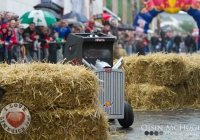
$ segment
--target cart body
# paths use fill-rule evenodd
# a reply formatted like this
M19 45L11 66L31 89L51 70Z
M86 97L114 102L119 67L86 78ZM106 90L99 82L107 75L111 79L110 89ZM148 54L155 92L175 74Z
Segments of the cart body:
M72 63L76 65L80 64L84 64L89 67L93 68L93 70L96 74L100 80L99 81L100 93L99 100L102 106L106 112L109 116L109 119L121 119L121 122L119 121L120 124L125 127L129 127L133 122L133 114L132 109L130 106L128 111L125 110L125 105L131 106L124 100L124 70L118 69L120 67L122 59L120 59L113 67L113 45L115 40L114 38L101 33L97 34L69 34L66 43L64 50L64 57L67 61L71 61ZM97 68L95 65L97 60L105 62L109 65L109 67ZM127 120L126 117L130 118L132 115L131 119ZM127 112L131 112L131 115L126 113Z

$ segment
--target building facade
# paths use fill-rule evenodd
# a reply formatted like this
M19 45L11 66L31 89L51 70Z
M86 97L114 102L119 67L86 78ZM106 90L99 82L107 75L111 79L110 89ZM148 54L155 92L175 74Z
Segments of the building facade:
M0 11L7 11L15 13L20 16L26 12L29 11L33 10L36 5L40 3L41 3L42 0L0 0L1 2L0 7ZM70 11L74 11L83 13L87 17L89 18L90 4L90 0L50 0L54 3L59 6L63 8L63 14L69 13Z
M134 14L134 5L135 1L133 0L103 0L103 7L107 8L108 9L114 13L114 14L118 15L119 18L121 18L121 23L126 24L131 24L131 25L133 24Z

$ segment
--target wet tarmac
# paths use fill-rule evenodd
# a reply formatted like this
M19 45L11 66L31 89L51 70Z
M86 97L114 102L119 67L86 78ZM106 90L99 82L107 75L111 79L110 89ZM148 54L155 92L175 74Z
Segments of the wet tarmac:
M129 128L125 129L120 126L117 120L116 120L110 124L111 128L112 140L200 140L200 110L194 109L178 109L180 110L160 111L134 111L135 118L134 121L133 125Z

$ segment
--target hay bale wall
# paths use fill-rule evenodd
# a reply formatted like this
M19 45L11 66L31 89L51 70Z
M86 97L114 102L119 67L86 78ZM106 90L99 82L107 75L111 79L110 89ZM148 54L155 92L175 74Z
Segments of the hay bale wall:
M131 103L132 107L136 109L149 110L160 110L180 108L200 108L200 56L196 55L191 56L187 55L165 54L158 53L156 54L152 54L145 56L137 56L135 55L125 58L121 67L121 68L125 70L125 79L126 83L125 96L126 100Z
M125 71L126 77L126 81L132 83L148 83L160 86L174 85L174 86L182 82L187 78L188 72L186 68L186 65L183 56L178 55L174 54L163 54L157 53L159 54L152 54L145 56L137 56L135 55L128 57L127 56L123 62L122 69L126 70Z
M0 139L11 139L15 140L28 139L47 140L51 139L60 140L75 140L79 139L104 140L109 139L108 126L107 117L103 109L99 107L98 94L98 79L96 75L82 66L73 66L68 64L64 65L60 64L52 64L36 63L34 64L0 65L1 70L0 85L2 87L7 91L0 104L1 110L6 105L14 102L23 104L29 109L32 119L29 128L22 134L15 135L8 133L1 127L0 130Z
M101 109L97 107L92 108L94 109L84 110L76 110L78 109L73 110L59 109L48 111L40 111L32 112L32 120L30 125L28 129L22 134L15 135L11 134L8 133L1 129L0 130L1 131L0 138L2 140L12 140L10 139L19 140L31 140L29 139L38 140L97 140L104 140L108 139L109 134L106 130L108 129L108 125L106 124L107 120L105 119L105 115L104 111L101 111Z

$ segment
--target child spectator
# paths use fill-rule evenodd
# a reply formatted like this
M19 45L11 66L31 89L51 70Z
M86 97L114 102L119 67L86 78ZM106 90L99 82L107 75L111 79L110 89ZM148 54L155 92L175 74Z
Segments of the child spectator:
M58 42L59 44L57 44L57 50L58 48L57 53L57 60L58 62L62 60L63 60L62 48L62 44L60 44L60 42L65 42L65 40L61 38L59 38L58 32L54 32L53 42L54 40L54 42Z
M34 35L34 40L32 53L32 57L34 61L37 61L38 59L38 49L42 48L40 46L41 43L39 41L39 34L36 32Z

